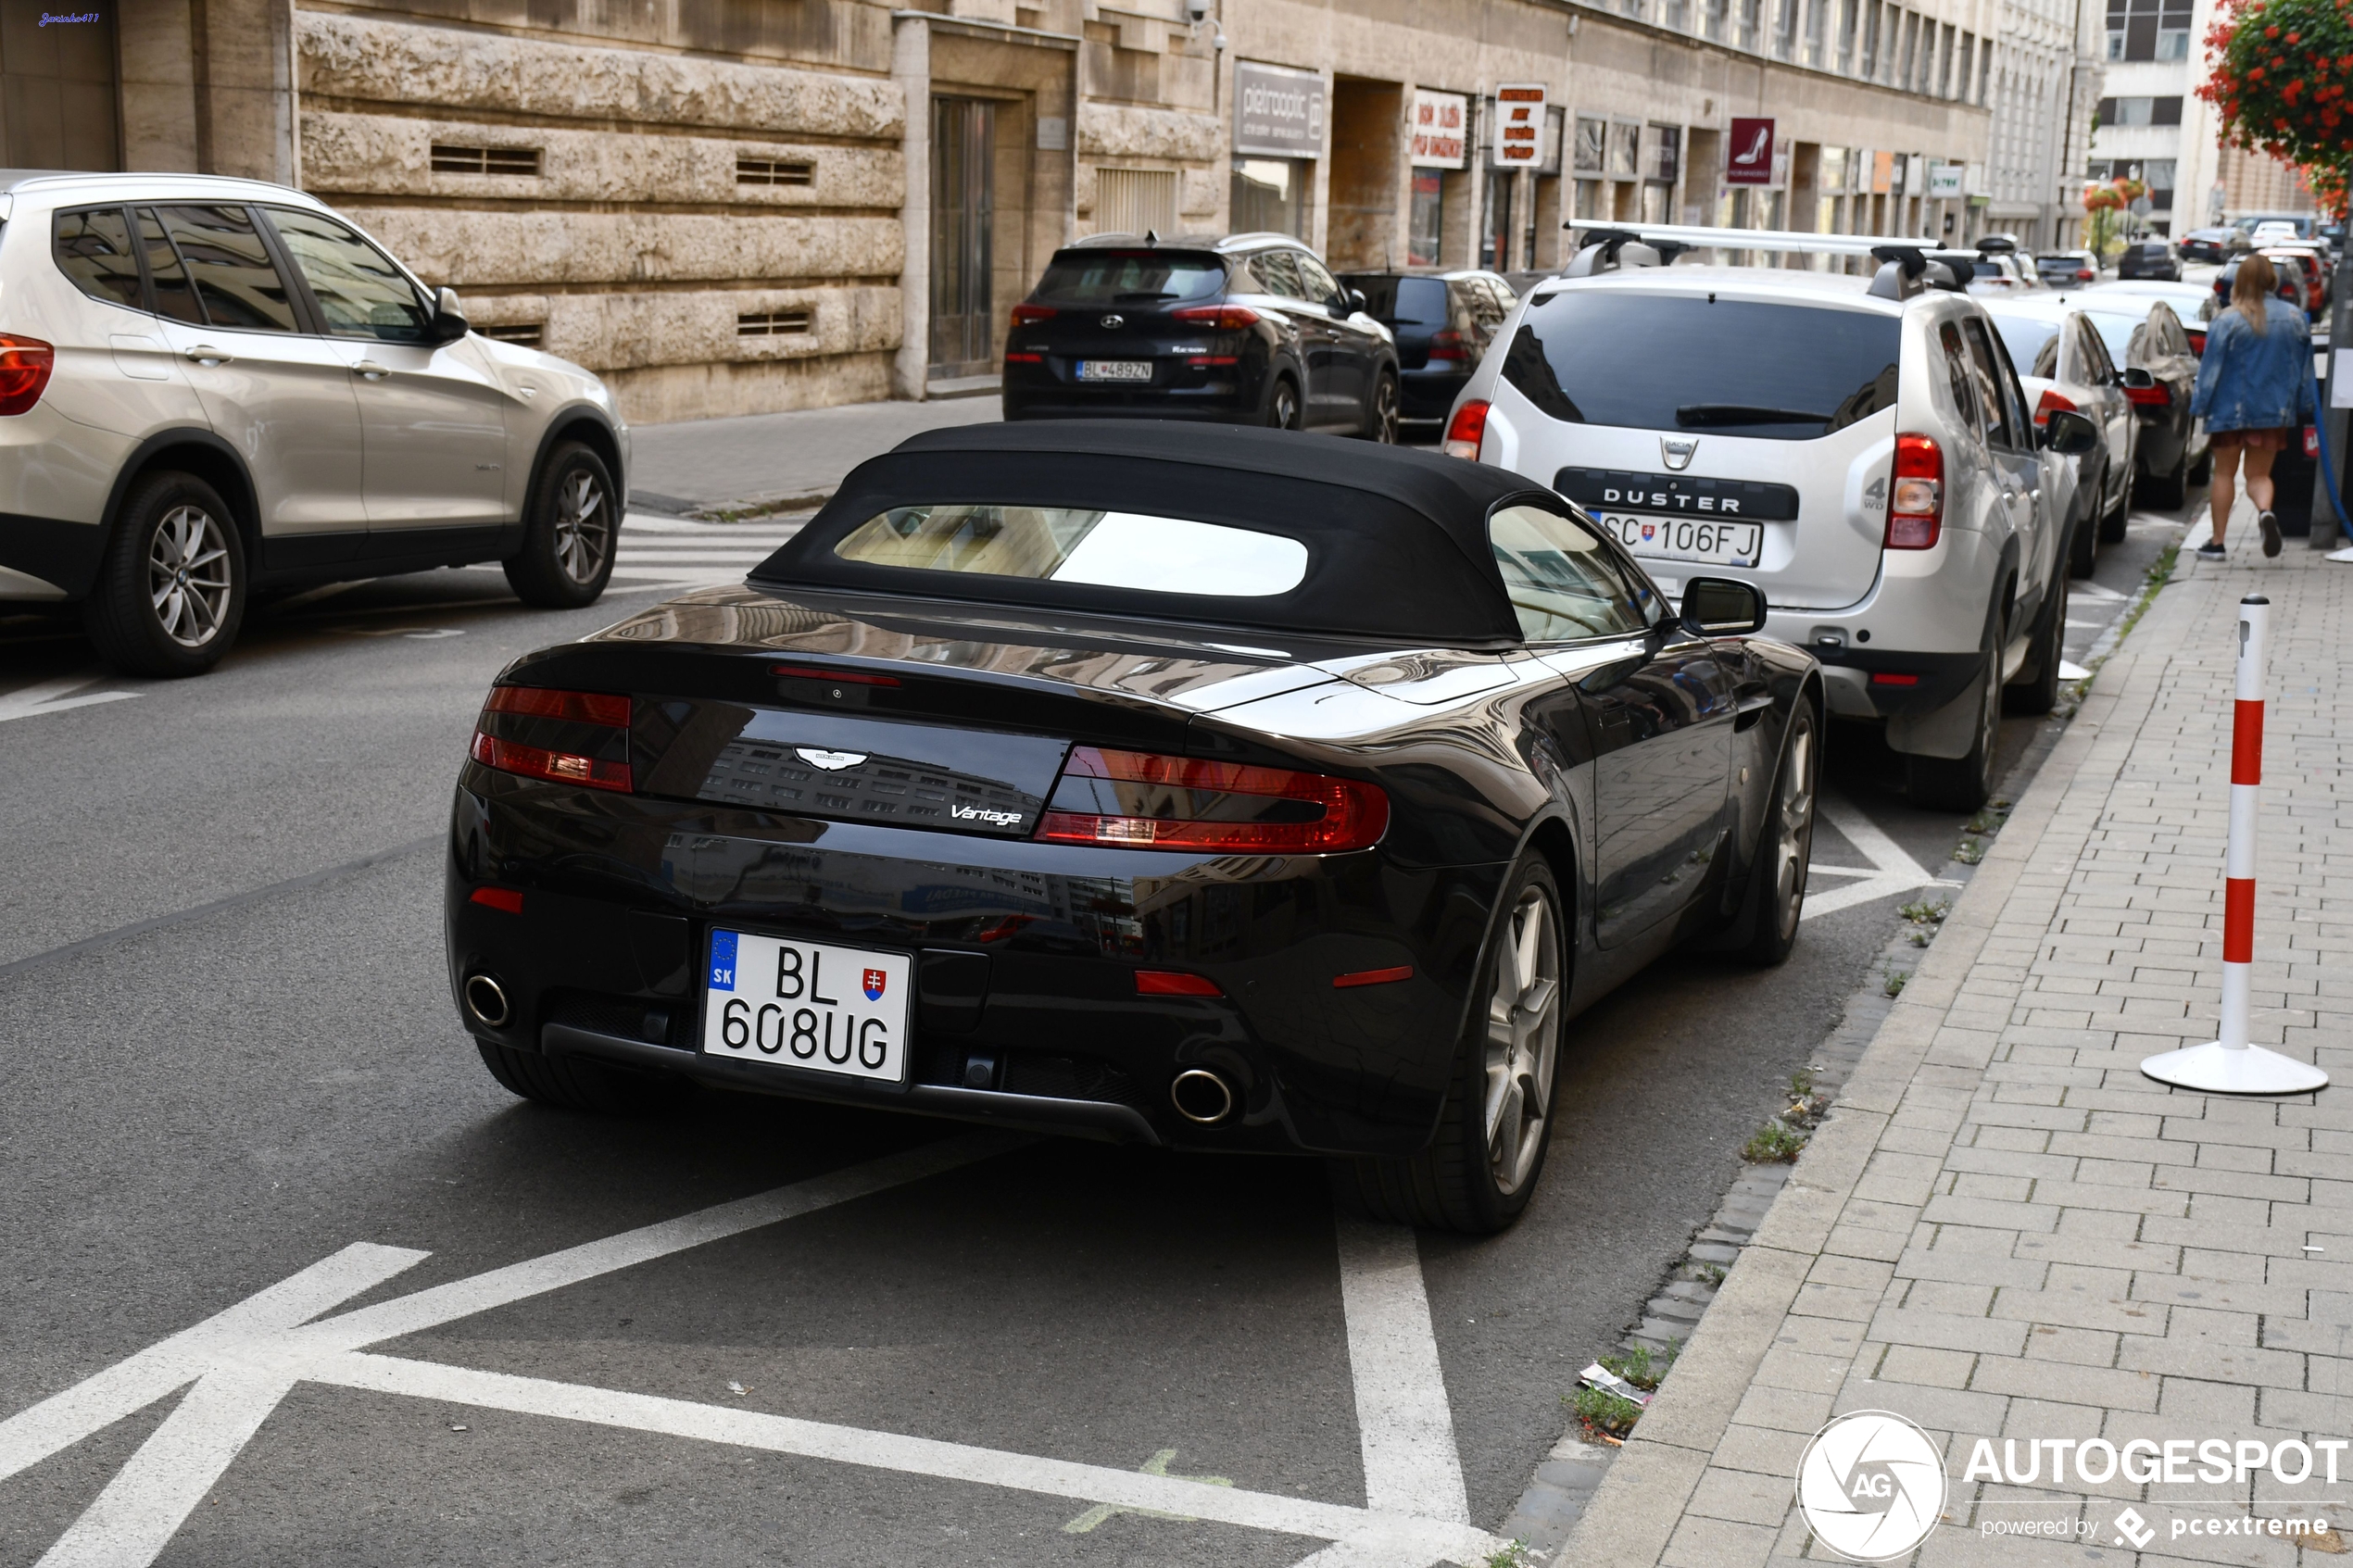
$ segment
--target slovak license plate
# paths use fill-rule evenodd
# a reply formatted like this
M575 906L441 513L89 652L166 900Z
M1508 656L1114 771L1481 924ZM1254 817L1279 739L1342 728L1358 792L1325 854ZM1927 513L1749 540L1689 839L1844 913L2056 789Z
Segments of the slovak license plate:
M714 928L707 968L702 1053L716 1058L757 1061L848 1076L903 1083L907 1070L907 1020L912 984L912 960L907 954L850 948Z
M1152 365L1151 361L1112 360L1079 360L1076 367L1078 380L1082 382L1107 382L1149 383L1152 378Z
M1602 513L1597 520L1623 545L1636 556L1746 567L1755 565L1761 549L1762 524L1723 521L1690 517L1664 517Z

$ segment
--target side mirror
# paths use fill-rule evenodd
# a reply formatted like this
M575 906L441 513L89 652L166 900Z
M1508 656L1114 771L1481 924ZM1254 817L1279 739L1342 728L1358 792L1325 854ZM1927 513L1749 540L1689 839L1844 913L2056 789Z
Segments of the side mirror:
M2078 456L2093 451L2099 443L2099 431L2091 420L2080 413L2054 408L2047 416L2047 422L2043 434L2043 445L2048 449L2065 456Z
M1362 313L1366 309L1367 297L1362 291L1354 288L1344 288L1343 293L1344 301L1350 313Z
M2121 370L2119 375L2119 384L2129 390L2146 390L2157 385L2156 380L2152 372L2142 367L2130 367Z
M434 340L437 345L454 342L465 336L471 329L459 298L453 289L444 286L436 291L433 332Z
M1762 631L1767 620L1767 601L1762 590L1744 581L1694 576L1686 583L1680 620L1688 630L1704 636L1740 635Z

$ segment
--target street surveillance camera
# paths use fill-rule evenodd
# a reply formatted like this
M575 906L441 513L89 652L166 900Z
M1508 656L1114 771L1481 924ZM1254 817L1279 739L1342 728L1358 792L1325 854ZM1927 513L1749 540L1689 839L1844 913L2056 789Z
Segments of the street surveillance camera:
M1190 25L1198 27L1208 19L1210 9L1208 0L1185 0L1186 18Z
M1227 50L1228 46L1228 40L1220 29L1214 39L1214 48L1221 53Z

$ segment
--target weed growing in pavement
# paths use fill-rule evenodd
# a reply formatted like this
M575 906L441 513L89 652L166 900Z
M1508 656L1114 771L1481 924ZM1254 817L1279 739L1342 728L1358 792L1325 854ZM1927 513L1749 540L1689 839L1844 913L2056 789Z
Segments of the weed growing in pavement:
M1963 864L1975 865L1983 860L1984 846L1979 839L1963 839L1952 853L1951 859Z
M1536 1561L1530 1554L1530 1548L1525 1540L1516 1538L1483 1559L1482 1568L1532 1568Z
M1931 938L1927 932L1915 928L1906 934L1907 942L1915 947L1923 948L1929 945Z
M1947 917L1952 907L1950 901L1940 899L1933 903L1923 900L1906 904L1899 909L1898 913L1905 921L1919 925L1939 924Z
M1884 977L1883 987L1884 994L1891 997L1899 997L1910 976L1910 972L1896 971L1887 972Z
M1680 1344L1671 1344L1664 1353L1655 1355L1646 1346L1635 1345L1621 1353L1599 1357L1600 1364L1606 1370L1646 1392L1655 1390L1680 1354Z
M1964 834L1990 834L1997 832L2003 826L2009 809L2009 802L1995 799L1974 815L1963 829Z
M1705 1262L1693 1264L1694 1271L1700 1280L1713 1288L1720 1286L1727 1276L1728 1271L1720 1265Z
M1790 1080L1790 1091L1793 1098L1803 1101L1812 1098L1816 1079L1814 1072L1809 1069L1802 1069L1792 1073Z
M1602 1390L1581 1386L1564 1398L1568 1402L1579 1421L1592 1434L1620 1440L1630 1431L1642 1413L1642 1407L1631 1400Z
M1793 1162L1806 1145L1806 1137L1780 1121L1767 1123L1748 1139L1742 1150L1743 1160L1755 1163Z

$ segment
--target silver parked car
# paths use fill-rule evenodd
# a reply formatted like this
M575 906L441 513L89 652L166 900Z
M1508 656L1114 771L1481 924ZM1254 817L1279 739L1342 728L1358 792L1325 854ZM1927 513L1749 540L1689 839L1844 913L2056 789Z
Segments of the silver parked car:
M2081 460L2080 515L2072 519L2070 569L2078 579L2092 576L2100 540L2121 535L2132 496L2141 423L2132 392L2156 385L2147 370L2119 368L2097 327L2104 315L2093 307L2099 297L2088 293L1984 302L2023 381L2043 383L2031 388L2035 423L2045 427L2053 408L2081 412L2102 430L2102 445Z
M2038 426L1986 308L1951 287L1960 282L1905 242L1638 225L1588 246L1561 280L1539 284L1505 325L1455 406L1445 449L1523 474L1579 503L1672 595L1693 574L1740 578L1768 596L1769 633L1805 647L1821 661L1831 714L1882 723L1889 746L1906 755L1911 793L1923 804L1972 810L1989 797L2001 710L2046 712L2056 702L2068 596L2068 516L2076 458L2099 445L2099 432L2080 414L2057 411ZM1871 280L1776 268L1652 265L1661 247L1846 251L1875 244L1894 256Z
M182 676L210 669L234 640L250 592L497 559L525 603L566 608L594 602L610 576L623 498L629 437L611 394L590 371L547 354L471 334L455 294L429 289L349 221L298 191L261 182L188 175L0 173L0 601L76 602L103 657L131 672Z

